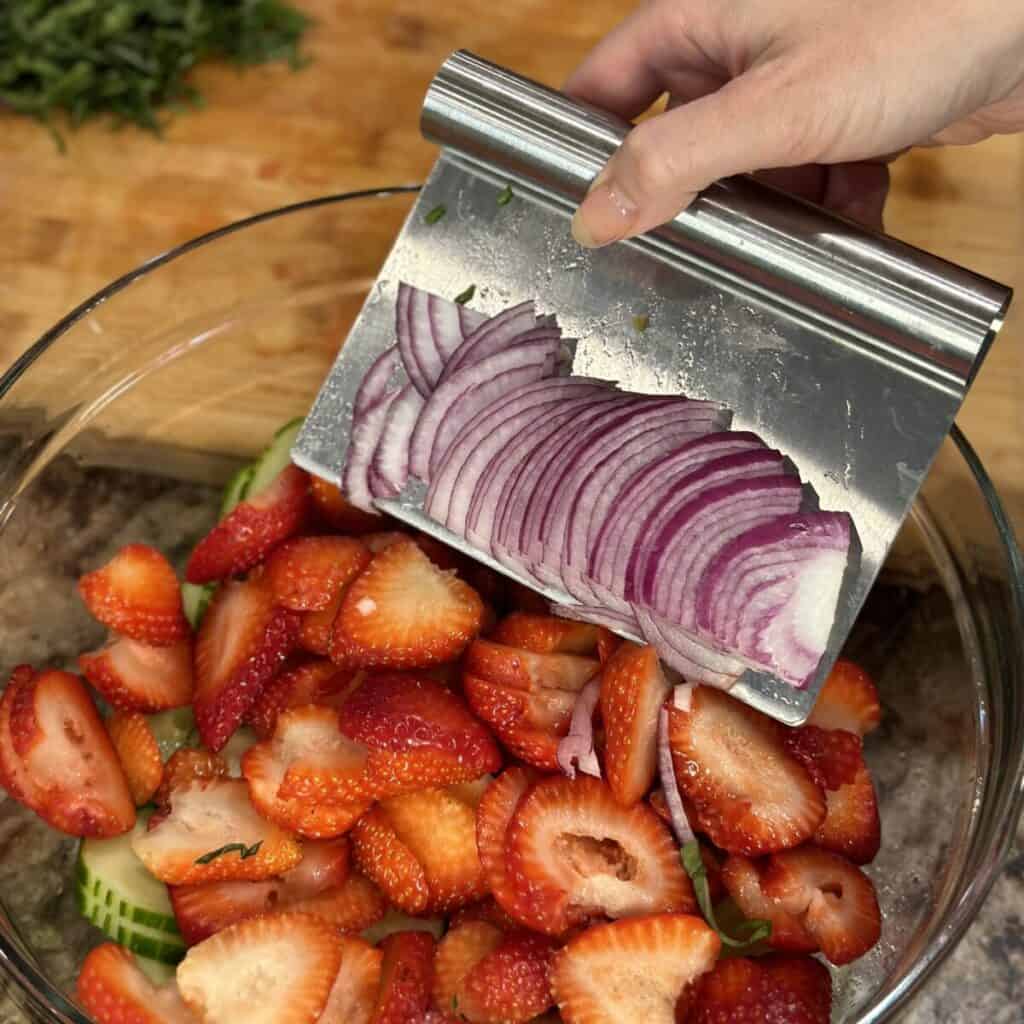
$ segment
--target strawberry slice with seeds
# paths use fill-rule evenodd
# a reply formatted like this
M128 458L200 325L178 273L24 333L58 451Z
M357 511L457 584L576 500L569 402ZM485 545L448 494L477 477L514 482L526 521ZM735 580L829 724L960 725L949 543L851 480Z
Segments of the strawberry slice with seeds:
M30 665L18 665L13 671L0 699L0 782L11 797L33 811L42 806L43 792L30 776L14 746L10 728L11 712L21 691L32 683L36 674Z
M477 903L471 904L458 910L449 917L449 928L453 929L462 924L474 921L481 921L494 926L503 932L517 930L520 924L503 910L493 897L493 895Z
M173 645L157 647L123 636L118 636L96 651L81 654L78 659L79 669L88 681L117 710L152 713L188 705L193 698L193 668L191 639Z
M360 932L381 920L388 908L382 892L368 879L357 872L352 872L344 883L320 893L296 899L288 908L314 914L329 922L338 932Z
M434 938L421 930L391 933L383 942L380 948L383 954L379 991L371 1018L371 1024L409 1024L422 1019L429 1006L433 980Z
M76 984L76 996L82 1007L97 1024L197 1024L196 1019L184 1003L174 982L160 987L155 986L139 967L131 954L121 946L108 942L94 948L84 959Z
M613 918L646 913L693 910L696 906L691 887L668 829L644 802L625 808L617 802L605 782L580 775L574 780L558 777L543 778L521 799L506 835L507 873L515 890L523 892L529 901L531 914L539 909L538 930L557 935L581 919L598 913ZM532 898L532 889L544 893L542 901Z
M359 535L381 530L382 526L388 521L379 514L366 512L353 506L346 500L337 486L313 475L310 479L310 492L316 515L324 524L343 534Z
M164 766L161 781L155 795L155 801L158 806L165 808L169 806L171 791L177 788L188 788L193 782L216 778L226 778L228 774L228 765L220 756L204 749L183 747L175 751Z
M789 729L784 733L786 748L806 769L817 785L823 790L834 790L853 782L863 763L862 744L859 736L841 729L828 730L812 725Z
M163 765L158 744L144 715L136 713L115 712L106 722L107 730L121 764L134 805L140 806L149 802L156 792L163 778Z
M555 946L549 938L523 930L519 930L504 937L499 946L483 958L470 970L463 983L463 997L459 1004L462 1014L477 1024L498 1024L529 1021L549 1008L553 1002L549 977Z
M548 615L525 612L514 612L500 621L493 633L492 639L500 644L540 654L562 653L592 656L596 654L601 632L601 627Z
M266 563L266 572L277 603L294 611L314 611L326 609L335 597L364 569L371 559L371 553L365 545L355 538L334 536L308 536L290 539L271 552Z
M721 880L725 889L743 915L749 920L768 920L771 924L771 933L768 941L772 948L791 953L813 953L818 951L817 941L812 937L798 917L786 912L778 901L765 894L762 885L763 861L755 861L741 855L729 855L721 867Z
M767 956L756 960L740 957L720 960L713 970L701 977L695 996L695 1006L686 1020L696 1024L828 1024L831 1020L832 987L829 972L820 962L808 957Z
M344 590L338 592L327 606L321 610L302 613L298 643L303 651L326 658L330 653L333 626L345 592ZM344 652L339 649L338 654L343 656ZM344 667L340 662L338 667Z
M171 885L195 884L225 880L259 881L282 873L295 866L301 858L301 848L293 836L261 817L250 803L246 783L240 779L213 779L170 790L169 814L146 833L133 837L132 844L135 853L154 876Z
M829 674L807 723L825 729L842 729L862 737L877 728L881 720L881 706L876 686L866 671L847 659L839 659Z
M573 654L555 653L539 654L487 640L476 640L467 649L463 662L465 672L498 685L525 691L549 689L578 693L599 670L600 664L596 658Z
M338 940L342 954L342 961L324 1009L317 1024L369 1024L380 985L383 953L362 939L352 936L340 936Z
M342 669L325 659L314 659L301 656L292 659L264 688L246 715L245 720L262 739L273 734L279 714L286 709L323 702L328 698L340 695L362 682L362 675Z
M277 606L268 583L262 577L226 583L219 588L203 618L195 646L195 666L196 686L194 705L196 724L204 744L215 752L222 748L280 667L296 642L300 621L295 613Z
M504 939L504 934L501 928L484 921L468 921L449 928L437 946L434 963L433 1000L437 1006L458 1014L472 1021L471 1011L476 1007L467 1007L465 981L475 966L500 947Z
M786 750L783 727L759 712L717 690L704 686L695 688L688 710L669 706L669 738L676 777L682 794L690 801L695 815L694 826L722 850L754 856L798 845L812 836L825 818L825 797L801 763Z
M104 566L83 576L78 584L80 594L92 616L113 631L145 644L160 646L179 644L189 638L191 632L183 611L179 584L173 567L158 550L146 544L131 544L124 547Z
M68 834L85 837L111 837L128 831L135 824L135 807L117 753L82 680L66 672L51 670L23 679L11 703L7 725L12 747L30 782L31 808L53 827Z
M304 471L290 464L270 483L255 495L241 502L198 543L188 561L185 574L188 582L197 584L222 580L245 572L260 563L270 551L300 530L310 509L309 478Z
M618 1024L623 1021L642 1021L646 1024L674 1024L677 1001L687 987L713 968L720 949L719 937L699 918L683 914L662 914L638 917L593 926L571 940L555 957L550 978L555 998L565 1024Z
M807 845L799 849L784 851L769 857L762 875L762 889L769 898L776 900L786 912L798 918L829 961L838 966L849 963L863 955L876 944L880 936L881 916L873 884L861 870L839 855Z
M351 857L350 843L345 836L323 841L308 841L301 844L302 858L298 865L284 874L282 880L289 892L300 898L316 895L326 890L344 883L349 876Z
M869 864L878 853L881 843L881 829L877 798L873 782L866 766L862 764L856 776L852 782L826 794L827 811L825 820L815 833L812 841L815 845L841 855L857 865Z
M402 538L378 553L346 592L334 623L331 641L331 660L363 667L417 668L443 663L457 658L481 628L484 606L476 592L457 577L436 567L414 541Z
M657 770L657 725L660 708L668 696L671 687L660 666L653 647L624 643L604 666L601 675L599 706L605 731L605 750L604 765L609 787L617 800L627 806L639 802L651 787Z
M342 950L335 932L325 921L302 913L284 913L245 920L226 929L190 949L177 971L178 985L185 1003L207 1024L235 1024L256 1014L260 1020L282 1024L314 1024L322 1013L342 962Z
M362 816L352 829L351 836L355 861L361 871L378 886L390 903L405 913L416 916L426 912L430 899L430 890L424 867L413 852L398 836L389 817L379 806L375 806Z

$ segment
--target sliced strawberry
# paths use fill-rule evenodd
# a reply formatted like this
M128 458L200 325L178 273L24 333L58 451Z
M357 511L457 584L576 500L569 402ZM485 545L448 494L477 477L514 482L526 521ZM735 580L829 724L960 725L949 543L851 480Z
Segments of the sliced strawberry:
M33 801L31 808L55 829L77 836L108 837L123 834L135 824L135 807L117 754L84 683L76 676L52 669L22 680L11 703L7 726L13 750L32 785L26 791Z
M473 967L463 982L463 999L459 1001L462 1014L477 1024L498 1024L530 1021L553 1004L549 975L555 947L550 938L520 930L503 938L501 944Z
M163 766L159 747L145 717L137 713L115 712L106 722L107 730L121 764L134 805L140 806L149 802L156 792L163 778Z
M783 726L718 690L704 686L695 688L688 709L669 707L669 736L675 772L681 793L691 802L695 814L694 827L705 834L721 849L751 856L794 846L810 838L825 818L825 797L801 763L785 749Z
M449 916L449 927L453 929L461 924L473 921L481 921L497 927L503 932L519 929L519 923L502 909L494 898L490 896L482 901L468 905L458 910Z
M470 1020L476 1019L469 1015L475 1007L467 1007L465 981L472 970L491 953L498 949L505 937L501 928L485 921L469 921L449 928L437 946L434 963L433 998L435 1005Z
M301 844L302 858L298 865L282 875L282 881L289 892L299 898L316 895L331 888L342 885L349 876L351 859L350 843L346 837L320 841L308 841Z
M742 855L728 855L721 869L721 881L732 900L747 919L756 920L768 920L771 924L771 933L768 943L775 949L792 953L813 953L818 951L818 944L797 917L786 912L778 901L766 895L762 887L762 875L765 862L752 860Z
M610 659L622 644L622 639L603 627L600 627L597 648L597 654L599 661L603 664L610 660Z
M389 817L378 805L362 816L352 829L351 836L355 861L361 871L379 887L390 903L405 913L415 916L425 912L430 902L430 891L425 869L413 851L399 838Z
M246 783L242 780L212 779L171 790L169 814L154 828L132 839L133 850L151 873L168 884L178 885L230 880L258 881L277 875L296 865L301 858L301 848L293 836L262 818L250 803Z
M608 783L616 800L627 806L639 802L652 785L657 769L657 726L659 712L671 689L652 647L623 643L604 667L601 674L600 709L605 732L605 753L604 764Z
M823 790L834 790L852 782L863 765L862 744L859 736L841 729L828 730L812 725L787 730L784 735L787 750L803 764L814 781Z
M342 953L341 965L329 995L327 1003L317 1024L369 1024L380 985L383 953L362 939L352 936L341 936L338 940Z
M613 918L642 914L696 909L693 893L670 833L647 804L640 803L627 808L618 803L605 783L585 775L572 780L555 776L540 780L519 803L506 835L506 870L515 891L525 893L532 912L539 902L532 898L532 889L543 892L538 930L557 935L582 918L597 913Z
M735 958L721 960L712 971L703 976L697 988L694 1008L685 1019L692 1024L829 1024L831 1018L832 987L829 972L820 962L808 957L767 956L759 959Z
M820 693L816 704L807 723L825 729L842 729L862 737L877 728L881 719L881 707L877 690L868 673L849 660L841 659L835 663Z
M338 487L313 475L310 479L310 492L317 516L329 527L341 533L357 535L379 531L387 521L383 516L358 509L346 500Z
M97 1024L197 1024L196 1019L183 1001L175 982L157 988L138 966L133 955L119 945L108 942L94 948L84 959L76 985L76 996L82 1007Z
M363 680L359 674L339 668L331 661L324 659L313 659L303 656L293 656L280 672L267 684L245 716L245 720L262 739L272 735L279 714L284 710L308 704L316 704L358 685Z
M204 749L183 747L175 751L164 766L161 781L155 796L155 802L162 807L169 807L171 791L177 788L186 788L196 781L228 777L228 767L223 758Z
M559 653L596 656L601 631L599 627L549 615L526 612L514 612L501 620L493 632L492 638L496 643L540 654Z
M189 638L190 629L182 608L180 587L174 569L161 553L149 545L131 544L124 547L104 566L81 577L78 584L80 594L91 614L108 628L142 643L158 646L179 644Z
M208 533L195 547L186 566L186 580L196 584L221 580L240 574L257 565L274 548L300 530L310 507L309 478L304 471L290 464L269 484L257 494L241 502Z
M416 668L443 663L457 658L481 628L483 604L476 592L461 580L435 566L412 540L403 539L381 550L347 590L334 623L331 641L331 659L364 667Z
M15 667L0 700L0 780L10 796L32 810L42 806L43 792L29 774L13 743L10 727L12 709L22 690L31 685L37 674L29 664Z
M330 653L331 636L334 622L345 592L341 590L323 610L302 613L298 641L299 646L303 651L326 658ZM345 666L339 664L339 668Z
M332 927L314 916L297 913L284 913L246 920L232 926L191 948L176 972L183 1001L207 1024L235 1024L253 1016L255 1007L261 1020L282 1024L314 1024L322 1013L342 962L342 948Z
M277 603L295 611L314 611L326 609L335 597L366 567L372 557L369 549L356 538L333 536L304 536L287 541L274 550L267 559L266 572Z
M413 540L410 534L399 530L389 530L364 534L360 538L373 554L377 554L398 542Z
M372 1024L409 1024L422 1018L429 1006L433 979L434 938L421 930L391 933L382 943L381 950L383 954L380 987L371 1020Z
M193 671L191 639L169 646L156 647L119 635L96 651L81 654L78 659L79 669L92 686L117 710L151 713L184 706L191 702L193 695Z
M251 578L245 581L228 582L219 588L203 618L196 643L195 656L196 689L194 707L197 728L205 745L216 752L222 748L280 667L296 641L300 622L296 613L277 607L268 583L262 578Z
M370 751L369 775L379 796L428 787L470 781L497 770L501 763L501 755L492 737L457 695L435 681L420 677L392 673L368 677L345 701L338 713L339 728L349 739L367 746Z
M517 725L498 731L502 744L513 757L527 765L546 772L555 772L560 770L558 762L558 747L561 736L568 731L567 727L558 732L548 729L537 729L524 724Z
M881 843L881 829L877 798L872 780L866 766L862 765L854 781L826 794L827 811L825 820L815 833L812 841L815 845L834 852L859 865L870 863L878 853Z
M526 691L549 689L578 693L600 669L598 659L575 654L554 653L540 654L487 640L476 640L467 649L463 662L464 671L495 684Z
M328 921L340 932L360 932L379 921L386 913L387 905L383 894L371 881L357 872L352 872L344 883L321 893L296 900L290 909L300 910L311 913Z
M852 962L872 948L880 938L881 918L874 886L862 871L841 856L807 845L799 849L784 851L769 857L762 875L762 888L766 895L777 901L786 912L798 918L829 961L838 966Z
M624 1021L642 1021L646 1024L674 1024L677 1001L687 987L713 968L721 946L717 935L699 918L684 914L658 914L593 926L571 940L555 957L551 975L553 993L565 1024L617 1024Z

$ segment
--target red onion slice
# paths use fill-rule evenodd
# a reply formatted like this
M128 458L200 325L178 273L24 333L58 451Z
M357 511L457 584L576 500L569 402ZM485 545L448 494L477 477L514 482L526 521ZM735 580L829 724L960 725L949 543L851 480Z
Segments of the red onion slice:
M409 461L409 441L419 415L424 405L424 398L411 383L405 386L390 405L372 460L368 476L369 488L374 497L393 498L400 494L408 479Z
M401 371L401 359L397 345L392 345L380 354L364 376L356 395L354 403L354 417L360 416L392 392L397 390L404 381L396 383Z
M642 606L636 605L634 610L637 621L644 637L656 650L660 658L689 681L714 686L721 689L730 689L747 668L743 662L707 648L704 644Z
M607 628L615 632L624 631L638 636L639 630L636 620L630 615L621 615L606 608L589 606L553 604L551 608L554 615L572 620L589 623Z
M437 383L445 381L460 369L506 348L525 333L540 328L552 329L561 336L555 322L538 322L533 301L527 301L505 310L483 322L465 338L463 342L449 357Z
M398 395L399 391L393 391L361 413L353 415L349 445L342 477L342 484L345 495L352 504L367 512L375 511L369 480L369 470L391 405Z
M600 676L597 676L585 685L578 695L573 710L569 733L559 742L557 750L557 761L564 774L571 779L575 778L576 770L601 779L600 765L594 750L593 733L593 716L600 694Z
M658 725L658 740L657 744L659 776L677 842L682 846L694 840L695 836L684 809L674 769L668 731L668 709L663 706L659 712ZM677 690L690 688L681 685Z

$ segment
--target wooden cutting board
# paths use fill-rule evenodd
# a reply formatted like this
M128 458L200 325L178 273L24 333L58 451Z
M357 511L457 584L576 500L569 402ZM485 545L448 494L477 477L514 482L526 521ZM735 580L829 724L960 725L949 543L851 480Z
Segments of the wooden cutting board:
M228 68L203 69L198 78L209 100L206 111L177 117L162 140L130 129L116 134L94 124L70 138L67 155L58 155L48 134L32 122L0 114L0 367L5 367L48 326L97 288L163 250L239 217L326 193L419 180L435 156L418 134L418 111L426 84L448 51L463 46L549 83L558 84L593 43L631 9L625 0L591 0L553 5L547 0L435 0L431 4L398 0L298 0L317 20L308 42L313 64L297 74L278 67L240 73ZM1005 282L1024 285L1024 137L999 138L970 150L918 151L897 162L886 227L891 233ZM1024 368L1021 355L1024 309L1018 307L974 388L960 420L1019 520L1024 524ZM278 422L274 380L266 381L267 402L250 393L251 420L239 436L259 437ZM212 423L211 433L235 437L234 425ZM54 388L76 370L67 364L54 373ZM154 398L176 404L179 395Z

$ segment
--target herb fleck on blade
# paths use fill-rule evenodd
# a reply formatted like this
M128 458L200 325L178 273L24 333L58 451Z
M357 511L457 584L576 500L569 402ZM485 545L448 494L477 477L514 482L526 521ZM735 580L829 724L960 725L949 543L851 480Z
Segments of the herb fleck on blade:
M438 204L427 213L424 218L425 222L429 225L433 225L440 221L446 214L447 210L445 204Z
M498 195L496 200L497 206L504 206L509 204L513 198L514 194L511 185L507 185Z
M455 297L454 301L456 304L463 305L471 301L475 294L476 288L475 284L470 284L465 290Z

